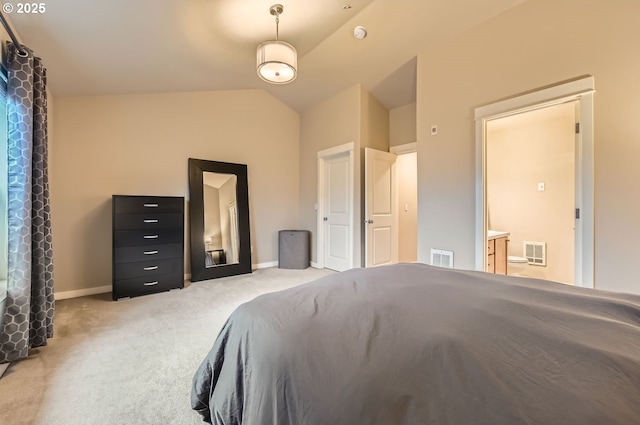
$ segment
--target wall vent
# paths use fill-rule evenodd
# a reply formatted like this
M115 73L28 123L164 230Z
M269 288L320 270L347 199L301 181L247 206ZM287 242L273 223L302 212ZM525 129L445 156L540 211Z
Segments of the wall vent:
M453 268L453 251L448 251L436 249L430 249L431 257L431 265L446 268Z
M523 241L523 251L529 263L533 265L546 266L546 242Z

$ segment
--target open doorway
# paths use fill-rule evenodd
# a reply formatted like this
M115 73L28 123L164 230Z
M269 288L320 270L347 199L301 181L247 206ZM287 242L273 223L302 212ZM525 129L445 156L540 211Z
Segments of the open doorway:
M418 221L417 208L418 203L417 188L417 154L414 142L403 149L391 149L392 152L397 154L396 165L397 181L398 217L398 261L402 263L417 262L417 225Z
M540 278L570 284L574 284L574 219L576 177L575 156L576 139L575 130L577 100L492 120L486 125L486 173L487 227L490 235L507 235L507 255L506 274Z
M365 147L364 203L365 207L364 222L365 229L363 250L365 254L365 267L370 267L388 264L417 262L417 161L416 142L410 144L392 147L388 153Z
M476 133L476 270L490 270L489 265L491 245L487 240L491 236L488 218L490 213L487 200L487 126L495 120L557 105L574 102L576 106L575 143L575 183L573 219L575 228L574 233L574 264L573 283L577 286L595 288L593 264L594 260L594 191L593 176L594 154L593 113L594 77L586 76L516 96L484 106L475 109Z

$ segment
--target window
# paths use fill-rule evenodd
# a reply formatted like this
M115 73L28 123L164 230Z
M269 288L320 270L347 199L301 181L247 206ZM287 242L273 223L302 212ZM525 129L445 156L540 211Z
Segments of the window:
M5 297L6 291L8 260L8 251L7 244L8 238L7 199L7 177L8 159L7 150L8 146L7 131L6 84L7 86L6 74L3 68L0 74L0 303Z

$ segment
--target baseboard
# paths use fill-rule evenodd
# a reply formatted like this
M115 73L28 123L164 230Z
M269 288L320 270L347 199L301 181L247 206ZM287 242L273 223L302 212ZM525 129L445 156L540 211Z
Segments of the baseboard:
M69 291L59 292L55 292L54 296L55 300L59 300L71 298L75 298L85 296L98 294L107 293L112 291L112 285L103 286Z
M318 264L318 263L311 261L310 264L311 267L318 269L320 268Z
M75 298L85 296L98 294L107 293L112 291L112 285L107 285L109 286L105 286L76 290L60 292L54 292L55 300L59 300L71 298ZM278 261L269 262L254 264L252 265L252 269L254 270L273 267L278 267ZM185 281L190 281L191 275L189 274L185 274ZM311 263L311 267L318 268L316 263Z
M272 261L274 262L269 262L254 264L252 264L252 269L255 270L260 269L273 267L277 267L278 265L278 261Z

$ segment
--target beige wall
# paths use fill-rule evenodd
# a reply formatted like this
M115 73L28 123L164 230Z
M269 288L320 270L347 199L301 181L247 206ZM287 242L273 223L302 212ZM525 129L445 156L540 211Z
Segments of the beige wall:
M300 150L300 206L300 229L311 231L311 250L310 257L312 262L317 261L316 245L317 239L317 214L315 207L317 200L317 155L318 151L352 142L355 143L356 164L359 163L360 121L361 87L357 85L345 90L304 112L301 117ZM358 215L360 211L360 203L359 190L354 195L354 206ZM356 226L354 230L354 241L360 240L360 227ZM359 187L360 173L354 169L355 186ZM356 258L360 258L360 247L355 243Z
M390 123L389 116L389 110L383 105L372 95L361 86L361 148L366 147L387 152L389 151L389 127Z
M111 285L111 194L123 194L188 196L188 157L248 164L251 233L253 264L277 262L277 231L295 226L298 221L299 131L299 115L263 90L232 91L177 93L142 95L85 97L62 97L56 99L55 130L56 145L52 157L52 167L56 170L51 185L56 293ZM184 241L188 245L188 221ZM186 255L187 271L189 259Z
M573 283L574 267L575 150L575 103L569 103L493 121L487 123L487 201L489 229L510 232L508 248L509 255L524 256L523 241L537 241L546 243L546 266L529 266L525 275L566 283ZM539 191L538 183L545 183L544 191Z
M363 189L362 150L367 147L388 151L389 118L388 111L381 103L359 84L348 88L304 112L301 118L300 167L300 229L310 230L312 235L311 250L311 262L317 261L316 245L317 239L317 214L315 207L317 200L317 153L322 150L352 142L354 143L354 213L356 225L354 229L354 264L357 268L361 264L363 252L362 247L363 236L362 219L362 193Z
M416 102L413 102L406 105L393 109L389 111L389 145L393 147L409 143L413 143L417 141L416 132Z
M595 103L595 282L596 288L640 293L634 256L636 242L640 237L637 215L640 199L632 194L640 192L640 169L636 166L640 153L640 127L636 125L640 110L636 89L640 83L640 57L637 53L637 19L640 14L640 2L624 0L594 1L572 0L531 0L444 43L422 52L418 57L417 84L417 119L419 186L419 260L427 262L429 249L449 247L455 251L456 267L474 269L475 201L475 159L474 108L520 93L587 74L594 76L596 88ZM439 124L438 136L429 136L429 126Z
M360 164L360 212L356 221L361 226L361 238L359 242L362 247L360 260L362 265L366 265L366 234L367 230L364 221L366 212L365 177L365 171L364 148L369 148L385 152L389 152L389 111L372 95L361 86L361 122L362 134L360 142L360 158L356 157L357 159L356 164Z

